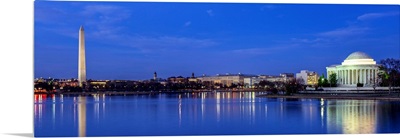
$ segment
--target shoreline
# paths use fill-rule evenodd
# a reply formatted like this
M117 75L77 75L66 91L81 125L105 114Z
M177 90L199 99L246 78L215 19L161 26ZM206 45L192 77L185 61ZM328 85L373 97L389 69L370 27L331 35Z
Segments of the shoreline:
M299 93L291 95L269 94L264 94L256 95L256 97L263 98L277 98L300 99L338 99L361 100L393 100L400 101L400 94L397 92L389 94L387 93ZM33 94L54 94L58 95L62 94L69 95L82 95L84 96L96 94L117 95L142 95L165 94L169 94L192 93L202 93L207 92L205 93L226 92L269 92L267 91L234 91L225 90L221 91L184 91L156 92L149 92L145 91L137 92L116 92L112 91L104 92L57 92L52 93L42 92L37 92Z
M279 98L298 99L322 99L320 98L327 99L339 99L358 100L391 100L400 101L400 97L398 97L396 93L396 95L375 95L363 94L345 95L336 95L318 94L319 95L313 94L305 94L287 95L268 95L264 94L262 95L258 95L255 97L266 98Z
M198 91L132 91L120 92L114 91L96 92L36 92L33 94L72 94L81 95L100 94L106 94L121 95L126 94L130 95L141 94L165 94L163 93L170 94L189 93L202 93L207 92L205 93L223 92L236 92L234 93L241 92L269 92L265 90L226 90L200 90Z

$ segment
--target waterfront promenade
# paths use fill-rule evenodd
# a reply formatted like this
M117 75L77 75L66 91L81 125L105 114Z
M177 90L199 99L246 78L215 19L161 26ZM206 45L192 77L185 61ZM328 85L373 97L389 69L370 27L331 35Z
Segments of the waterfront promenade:
M306 93L298 93L290 95L280 95L262 94L257 96L258 97L273 98L305 98L310 99L308 98L314 99L318 99L322 98L327 99L343 99L362 100L400 100L400 92L398 91L388 93L388 91L370 92L366 92L348 91L347 93L339 92L340 93L330 92L325 92L315 93L317 92L311 93L312 92Z

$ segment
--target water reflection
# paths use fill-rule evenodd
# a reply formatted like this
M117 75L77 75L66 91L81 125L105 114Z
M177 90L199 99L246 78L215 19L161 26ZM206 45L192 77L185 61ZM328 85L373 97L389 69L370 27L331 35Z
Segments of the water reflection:
M220 97L221 93L217 93L216 98L216 108L217 118L217 122L221 121L220 120L220 105L221 107L220 103L220 99L221 95ZM223 96L223 98L225 94L224 92Z
M105 117L106 109L106 96L107 95L103 94L102 97L103 100L102 101L103 107L102 105L103 110L102 111L103 113L103 117Z
M328 132L337 131L346 134L357 134L372 133L376 133L377 119L376 121L377 113L377 102L372 100L333 100L327 102L328 106L327 105L327 110Z
M203 119L204 117L205 113L204 115L205 111L206 99L205 101L206 95L208 93L201 93L201 115Z
M43 119L43 112L44 104L42 104L46 99L47 95L45 94L35 94L34 97L34 116L36 120L37 118L37 120L40 125Z
M320 100L320 108L321 112L320 110L321 120L321 127L322 127L326 126L324 125L325 123L324 119L325 117L324 118L325 113L323 112L327 111L325 109L325 101L322 97Z
M52 103L52 121L54 127L56 116L56 101L55 94L53 94L51 95Z
M100 99L100 95L98 94L93 94L92 97L93 95L94 104L94 108L93 106L94 110L94 117L98 123L99 119L99 113Z
M179 107L178 108L179 122L179 128L181 126L182 116L182 102L181 95L179 95L179 99L178 104Z
M63 118L64 110L64 96L62 93L60 96L60 110L61 114L60 112L60 118Z
M146 95L107 96L103 94L97 94L88 96L64 95L35 95L34 113L35 121L35 136L85 136L136 135L189 135L208 135L223 134L227 135L244 134L344 134L391 133L400 133L400 112L400 102L395 102L368 100L342 100L320 99L295 99L273 98L259 98L255 96L260 93L240 92L210 92L205 93L160 94Z
M84 96L79 96L78 99L79 97L78 106L78 112L79 128L78 126L79 130L79 135L77 136L81 137L85 137L86 135L86 97Z

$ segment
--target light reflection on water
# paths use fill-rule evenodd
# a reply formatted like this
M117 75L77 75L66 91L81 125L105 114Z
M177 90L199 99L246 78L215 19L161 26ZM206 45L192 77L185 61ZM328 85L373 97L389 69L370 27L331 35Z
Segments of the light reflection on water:
M78 113L79 127L78 125L79 131L79 137L85 137L86 135L86 122L87 124L86 119L86 97L82 96L77 97L79 98L78 103Z
M300 99L268 98L259 98L255 92L212 92L206 93L161 94L147 95L129 95L111 96L104 94L96 94L88 96L60 95L35 95L34 113L35 127L35 136L129 136L160 135L203 135L266 134L338 134L399 133L400 129L400 115L400 103L396 101L354 100Z
M347 105L345 106L328 106L327 114L328 124L328 130L332 130L341 129L342 133L350 134L361 133L376 133L377 119L377 109L376 111L377 106L376 102L372 100L364 100L360 101L352 100L340 100L336 101L328 101L327 105Z

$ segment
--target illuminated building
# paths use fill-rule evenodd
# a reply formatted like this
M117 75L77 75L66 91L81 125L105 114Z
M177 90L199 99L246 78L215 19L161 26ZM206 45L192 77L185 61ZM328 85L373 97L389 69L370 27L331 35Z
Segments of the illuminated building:
M296 73L296 79L301 79L303 80L305 85L316 85L318 82L318 74L316 72L305 70L301 70L301 72L300 73Z
M244 78L244 84L246 88L254 88L254 85L259 83L264 80L266 80L266 79L258 77L252 77L250 78Z
M233 84L239 85L240 84L244 85L244 80L245 78L258 77L255 75L247 75L239 73L240 74L231 74L228 73L224 74L218 74L215 76L206 76L198 77L198 79L202 82L210 82L214 84L218 83L219 84L225 85L229 87L230 86Z
M60 88L61 89L62 89L67 86L69 86L74 87L79 86L79 82L75 79L59 79L58 84L58 85Z
M365 86L371 86L375 84L378 71L378 66L374 60L368 55L366 53L360 52L356 52L352 53L343 61L341 65L332 65L328 67L326 67L327 71L327 77L329 81L329 76L334 73L336 73L338 86L355 86L358 84L356 83L361 83Z
M82 25L79 30L79 53L78 74L78 78L79 86L82 86L86 81L86 70L85 53L85 46L84 29Z
M110 81L108 80L88 80L89 85L93 87L95 89L99 89L104 88L108 85L106 84L110 84Z
M193 75L189 78L188 79L189 82L193 82L198 83L199 81L194 75L194 73L191 74Z
M196 78L189 78L188 81L191 82L196 82L196 83L200 81Z
M107 80L93 80L89 81L89 84L94 85L101 85L102 86L108 84L106 83L110 81Z
M283 80L283 82L287 82L294 79L294 74L292 73L281 73L280 76Z
M280 76L266 75L261 75L257 78L261 78L259 79L271 82L283 82L283 78Z
M244 85L248 88L253 88L255 84L257 84L261 82L261 81L276 82L283 82L283 83L288 81L294 79L294 74L292 73L282 73L278 76L264 75L260 75L257 77L252 77L244 78Z
M179 77L170 77L168 78L168 82L175 83L186 83L187 81L187 79L181 76L177 76Z

